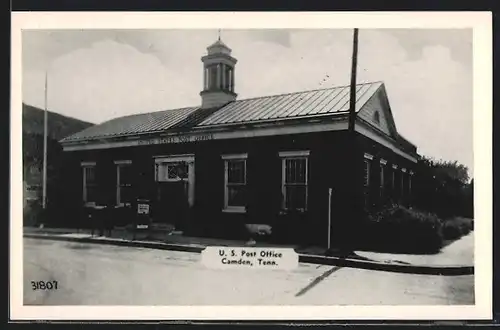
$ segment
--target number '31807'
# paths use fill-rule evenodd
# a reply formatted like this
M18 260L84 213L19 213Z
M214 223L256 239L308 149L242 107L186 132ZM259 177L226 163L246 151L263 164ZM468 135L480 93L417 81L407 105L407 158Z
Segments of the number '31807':
M33 290L57 290L58 288L58 282L54 280L55 281L31 281L32 289Z

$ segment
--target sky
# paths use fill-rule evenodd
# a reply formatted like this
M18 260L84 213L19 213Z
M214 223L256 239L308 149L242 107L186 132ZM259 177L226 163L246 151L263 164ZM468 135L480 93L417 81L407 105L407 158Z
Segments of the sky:
M98 123L117 117L132 114L200 105L203 76L201 57L206 54L206 47L218 39L218 31L211 29L189 30L122 30L24 30L22 36L23 102L43 108L45 72L48 72L47 106L51 111L94 123ZM473 170L472 29L360 29L359 36L358 71L357 82L384 81L398 132L417 146L419 154L438 159L457 161L467 166L472 176ZM349 84L352 52L352 29L288 29L266 30L250 29L246 30L221 30L221 39L233 50L232 54L238 61L235 68L235 89L239 99L330 87Z

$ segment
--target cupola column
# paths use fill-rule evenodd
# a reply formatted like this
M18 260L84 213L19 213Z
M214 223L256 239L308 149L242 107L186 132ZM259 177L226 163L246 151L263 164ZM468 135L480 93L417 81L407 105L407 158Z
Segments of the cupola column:
M219 64L217 64L217 83L216 88L219 89L220 89L221 83L221 65Z
M230 91L233 92L234 92L235 88L233 87L235 86L234 73L235 68L233 67L231 70L230 78L231 82Z
M222 85L222 89L226 89L226 67L224 63L222 63L221 66Z

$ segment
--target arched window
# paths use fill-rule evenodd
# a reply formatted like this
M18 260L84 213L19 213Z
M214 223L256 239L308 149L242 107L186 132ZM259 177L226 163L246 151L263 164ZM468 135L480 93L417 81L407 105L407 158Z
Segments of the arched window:
M374 114L373 118L376 123L379 124L380 122L380 115L378 111L377 110Z

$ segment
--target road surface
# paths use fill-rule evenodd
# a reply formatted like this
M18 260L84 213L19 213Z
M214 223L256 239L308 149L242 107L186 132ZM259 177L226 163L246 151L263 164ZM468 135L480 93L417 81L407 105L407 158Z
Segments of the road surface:
M44 240L24 238L24 260L23 297L25 305L241 305L459 305L474 304L474 276L439 276L404 274L321 265L301 264L293 271L245 269L218 270L206 268L201 262L199 254L193 253ZM57 290L33 290L31 281L57 281Z

